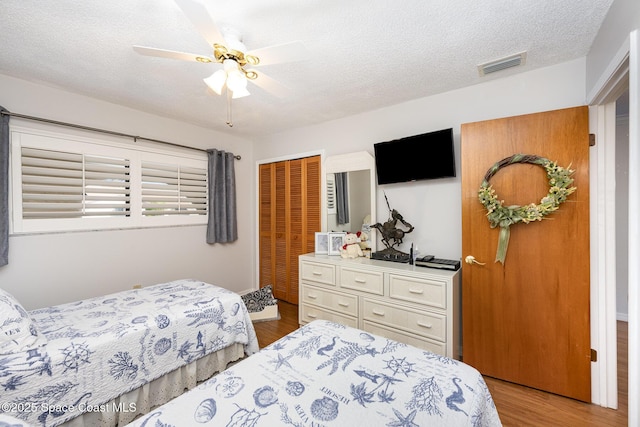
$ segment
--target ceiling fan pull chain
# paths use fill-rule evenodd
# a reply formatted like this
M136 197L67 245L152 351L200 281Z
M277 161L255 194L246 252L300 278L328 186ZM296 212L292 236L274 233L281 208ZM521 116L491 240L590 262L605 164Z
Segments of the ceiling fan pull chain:
M227 94L227 119L226 123L229 127L233 127L232 118L232 107L231 103L232 99L232 95L231 91L227 88L226 92Z

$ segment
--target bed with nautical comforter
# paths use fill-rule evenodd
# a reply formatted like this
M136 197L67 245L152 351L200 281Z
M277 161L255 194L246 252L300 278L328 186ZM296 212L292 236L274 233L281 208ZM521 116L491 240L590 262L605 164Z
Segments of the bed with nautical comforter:
M1 315L0 324L4 329L4 337L0 336L0 411L38 426L55 426L67 422L69 426L125 424L155 405L162 404L226 367L229 362L258 351L257 338L245 306L238 294L216 286L193 280L180 280L172 282L27 312L7 293L0 290Z
M295 331L250 357L241 361L190 391L144 416L130 425L139 427L207 425L243 427L264 426L467 426L501 426L500 420L488 388L479 372L464 363L363 331L323 320L316 320Z
M11 416L4 414L0 413L0 427L32 427L31 425L27 424L23 421Z

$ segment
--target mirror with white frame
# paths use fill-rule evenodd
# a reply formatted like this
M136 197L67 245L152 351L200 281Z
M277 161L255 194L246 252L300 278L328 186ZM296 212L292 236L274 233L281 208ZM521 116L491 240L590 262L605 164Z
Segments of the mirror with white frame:
M359 152L326 157L324 164L325 172L323 190L325 205L323 212L323 230L330 231L365 232L368 237L367 244L375 252L376 240L376 230L369 227L376 222L376 213L375 160L370 153L363 151Z

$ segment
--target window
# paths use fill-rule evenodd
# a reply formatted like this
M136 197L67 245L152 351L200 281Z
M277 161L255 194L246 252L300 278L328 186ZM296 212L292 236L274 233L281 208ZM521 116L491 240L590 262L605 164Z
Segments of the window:
M130 161L123 158L112 158L22 147L21 152L22 198L22 219L78 218L92 216L130 216Z
M12 149L12 220L13 232L42 232L198 224L207 224L207 159L205 153L186 154L120 144L109 141L81 138L17 127L12 129L11 139Z
M207 169L183 167L172 164L159 164L142 162L142 214L148 216L184 214L201 215L207 215Z

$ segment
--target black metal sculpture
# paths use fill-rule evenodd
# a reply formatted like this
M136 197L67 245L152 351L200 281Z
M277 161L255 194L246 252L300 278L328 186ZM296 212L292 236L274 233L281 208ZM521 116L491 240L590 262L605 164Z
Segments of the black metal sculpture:
M385 193L385 199L389 210L390 216L386 222L373 224L371 227L376 229L380 232L382 241L386 248L373 254L371 258L405 262L409 260L410 255L395 249L396 246L402 243L405 235L413 231L414 227L408 222L404 220L403 216L396 210L391 208L387 197ZM397 228L398 222L406 229Z

